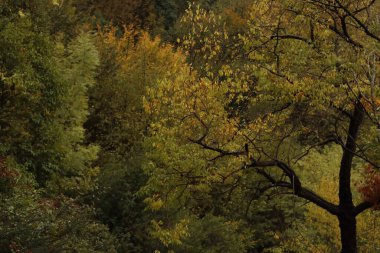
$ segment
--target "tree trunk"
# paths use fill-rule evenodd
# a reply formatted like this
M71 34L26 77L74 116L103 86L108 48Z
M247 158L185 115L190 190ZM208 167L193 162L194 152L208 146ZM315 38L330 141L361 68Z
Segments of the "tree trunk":
M357 245L356 220L355 215L351 212L345 212L342 214L338 215L340 229L341 237L342 253L356 253L358 252Z
M346 144L342 147L344 149L340 167L339 178L339 210L338 215L341 237L342 253L357 253L356 226L356 219L355 215L351 189L351 172L353 159L357 144L356 142L359 134L359 129L364 117L364 112L359 98L355 105L354 113L351 117L347 137Z

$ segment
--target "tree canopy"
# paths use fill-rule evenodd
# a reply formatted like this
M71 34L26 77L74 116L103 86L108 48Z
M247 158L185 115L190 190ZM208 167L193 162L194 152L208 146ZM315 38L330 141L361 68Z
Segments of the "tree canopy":
M208 252L264 253L269 252L376 252L380 250L378 229L380 190L379 122L380 90L378 75L380 41L379 2L375 0L253 0L177 1L135 0L123 1L3 0L0 6L0 252L174 252L185 253Z

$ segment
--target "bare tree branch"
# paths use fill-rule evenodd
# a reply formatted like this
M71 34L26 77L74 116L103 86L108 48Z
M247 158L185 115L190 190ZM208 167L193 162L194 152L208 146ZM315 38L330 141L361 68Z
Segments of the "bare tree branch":
M280 161L276 160L272 160L270 161L253 161L248 167L256 168L275 167L280 168L286 175L289 178L290 182L278 181L263 169L258 169L257 172L262 175L271 183L273 187L281 187L293 190L293 194L296 195L313 203L334 215L337 215L339 211L338 206L324 199L312 191L306 188L302 187L301 183L298 177L294 171L286 164Z
M374 206L373 205L373 204L369 202L365 201L366 202L363 202L358 205L354 208L354 215L356 216L368 209Z

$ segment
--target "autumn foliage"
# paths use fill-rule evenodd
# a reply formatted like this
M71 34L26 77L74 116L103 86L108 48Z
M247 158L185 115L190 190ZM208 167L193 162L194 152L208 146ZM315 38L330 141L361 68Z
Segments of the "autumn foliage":
M359 188L359 190L364 200L369 202L373 204L373 208L377 209L379 208L380 200L380 172L370 165L368 165L364 168L364 172L365 178L364 183Z
M318 252L335 253L380 252L380 234L377 225L380 218L380 109L380 18L380 0L193 0L59 0L0 0L0 253L28 252L139 253L149 252L162 253L249 253Z

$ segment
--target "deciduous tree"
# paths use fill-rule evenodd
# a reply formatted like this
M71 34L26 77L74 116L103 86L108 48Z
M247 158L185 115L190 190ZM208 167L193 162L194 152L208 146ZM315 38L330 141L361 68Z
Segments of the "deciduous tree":
M216 83L206 78L188 80L176 83L161 82L158 93L151 91L150 112L163 114L152 127L152 148L161 150L165 158L161 162L153 160L150 169L156 174L149 184L168 191L165 200L177 200L186 194L211 191L210 183L233 184L246 177L251 170L256 171L268 184L264 185L252 180L252 185L263 189L279 188L311 202L338 218L341 236L342 252L357 252L356 216L373 205L373 201L354 204L351 189L351 177L354 161L368 163L377 168L379 162L376 156L378 119L376 101L378 90L376 79L378 40L375 14L378 7L376 1L306 1L258 1L252 5L251 33L242 37L247 50L245 55L257 79L252 85L243 78ZM296 167L301 158L308 155L311 149L323 147L332 143L339 145L343 151L339 168L339 203L335 204L309 189L301 182ZM234 112L229 106L233 99L249 101L244 114Z

